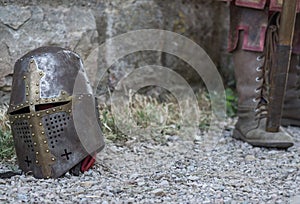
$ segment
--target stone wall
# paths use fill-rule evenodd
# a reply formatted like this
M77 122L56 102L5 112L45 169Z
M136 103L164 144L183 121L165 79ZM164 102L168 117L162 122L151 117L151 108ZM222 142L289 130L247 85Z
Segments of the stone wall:
M1 103L8 102L12 79L14 62L28 51L38 47L48 45L65 47L75 51L83 58L86 68L98 65L98 54L90 54L107 39L132 30L151 28L168 30L176 32L190 38L204 48L220 70L224 78L225 85L232 83L233 79L230 63L230 58L226 51L227 27L228 15L226 6L218 1L196 0L107 0L78 1L56 0L51 1L39 0L0 0L0 87ZM120 78L133 69L148 64L154 64L170 67L185 77L193 87L201 86L201 79L190 70L186 72L188 65L175 57L164 53L146 51L127 56L114 64L106 74L106 78L101 85L104 92L107 87L112 90Z

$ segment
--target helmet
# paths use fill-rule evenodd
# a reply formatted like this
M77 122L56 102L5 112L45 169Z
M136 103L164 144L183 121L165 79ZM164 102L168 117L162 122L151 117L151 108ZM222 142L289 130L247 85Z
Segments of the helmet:
M19 166L25 172L31 172L37 178L57 178L80 164L91 154L101 151L104 147L104 140L100 128L99 118L97 117L95 100L80 57L72 51L58 47L41 47L30 52L19 59L15 64L10 102L8 113L12 131Z

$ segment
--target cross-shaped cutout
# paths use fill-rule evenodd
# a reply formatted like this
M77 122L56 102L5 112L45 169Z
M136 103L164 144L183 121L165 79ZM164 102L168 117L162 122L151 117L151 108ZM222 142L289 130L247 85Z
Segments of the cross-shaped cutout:
M25 163L26 161L28 168L30 165L31 162L32 164L31 159L30 161L28 156L27 155L26 158Z
M69 159L69 155L73 153L72 152L68 152L67 149L64 149L64 151L65 153L60 156L64 157L65 156L68 161Z

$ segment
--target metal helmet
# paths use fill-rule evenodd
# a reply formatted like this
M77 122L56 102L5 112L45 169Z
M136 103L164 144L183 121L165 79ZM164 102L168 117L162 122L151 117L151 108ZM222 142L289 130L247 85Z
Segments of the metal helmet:
M81 60L79 56L73 52L59 47L41 47L26 54L17 61L14 68L14 72L10 103L8 113L11 125L17 157L20 168L25 172L31 172L37 178L57 178L79 164L92 153L100 151L104 148L104 142L96 112L95 100Z

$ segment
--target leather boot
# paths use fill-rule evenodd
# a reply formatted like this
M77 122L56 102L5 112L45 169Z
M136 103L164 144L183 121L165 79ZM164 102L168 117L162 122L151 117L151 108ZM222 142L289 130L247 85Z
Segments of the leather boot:
M296 55L294 54L291 59L291 63L289 72L287 85L285 98L282 116L281 124L284 126L290 126L288 125L296 126L300 126L300 55Z
M266 128L267 101L265 81L265 72L263 68L263 63L264 59L261 57L261 53L253 52L243 50L239 47L233 54L233 57L235 69L235 73L238 96L238 119L233 133L233 137L244 141L254 146L282 148L287 148L293 145L293 140L290 134L285 131L281 128L279 132L275 133L266 132L265 128Z

